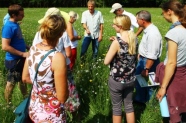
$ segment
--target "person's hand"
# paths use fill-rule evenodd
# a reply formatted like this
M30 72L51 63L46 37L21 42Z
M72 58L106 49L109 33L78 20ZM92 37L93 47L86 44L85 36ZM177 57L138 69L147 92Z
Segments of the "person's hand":
M27 56L28 58L28 52L24 52L22 55L22 57L26 58Z
M159 101L160 103L163 97L166 93L166 88L165 87L161 87L158 91L158 94L157 92L156 97Z
M108 39L111 41L112 41L116 40L116 36L112 36Z
M77 39L80 40L81 38L81 36L77 36Z
M86 32L89 36L91 33L87 28Z
M141 72L141 74L143 77L147 77L148 75L148 71L149 70L145 69Z
M102 40L102 36L99 36L98 38L98 42L101 42Z

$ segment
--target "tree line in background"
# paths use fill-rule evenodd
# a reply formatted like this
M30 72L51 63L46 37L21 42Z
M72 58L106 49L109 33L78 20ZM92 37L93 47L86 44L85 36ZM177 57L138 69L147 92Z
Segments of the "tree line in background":
M9 5L14 3L22 5L24 7L86 7L87 5L87 1L89 0L0 0L0 7L8 7ZM99 7L111 7L113 3L117 3L116 2L120 3L125 7L159 7L159 6L162 2L169 1L167 0L95 0L96 2L96 6ZM179 0L183 3L186 3L186 0Z

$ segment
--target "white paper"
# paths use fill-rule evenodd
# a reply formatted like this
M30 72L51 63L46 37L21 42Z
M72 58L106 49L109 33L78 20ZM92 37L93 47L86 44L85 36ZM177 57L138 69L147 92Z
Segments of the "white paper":
M154 72L150 72L149 74L149 78L148 79L149 83L147 82L143 76L142 77L140 73L140 75L136 75L136 77L141 87L146 87L153 86L157 86L160 84L158 83L157 83L153 80L155 80L155 73Z

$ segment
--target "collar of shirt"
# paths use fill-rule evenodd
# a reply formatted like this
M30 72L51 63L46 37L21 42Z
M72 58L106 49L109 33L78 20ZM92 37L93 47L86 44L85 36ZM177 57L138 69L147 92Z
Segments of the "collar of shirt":
M146 26L148 27L144 29L144 33L147 33L151 26L153 26L152 22L149 26Z

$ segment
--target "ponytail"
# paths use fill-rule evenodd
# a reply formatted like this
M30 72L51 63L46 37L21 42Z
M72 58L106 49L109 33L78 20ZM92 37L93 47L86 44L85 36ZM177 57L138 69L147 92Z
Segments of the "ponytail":
M137 45L136 40L136 36L134 32L132 31L128 31L129 41L128 42L129 46L129 50L128 50L130 55L132 55L136 54L136 43Z

